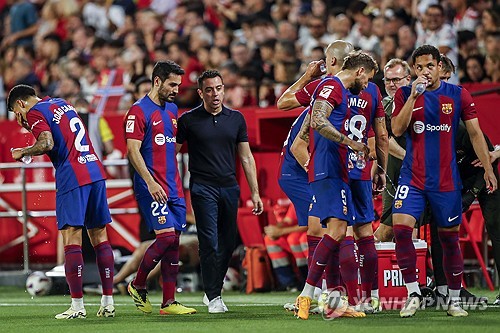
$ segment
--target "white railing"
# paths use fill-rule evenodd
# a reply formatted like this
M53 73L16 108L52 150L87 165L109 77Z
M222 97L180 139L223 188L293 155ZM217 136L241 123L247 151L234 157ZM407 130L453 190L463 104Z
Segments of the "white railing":
M5 217L15 217L22 220L23 230L23 273L27 274L30 272L29 265L29 240L30 234L28 229L29 217L51 217L56 216L55 210L28 210L27 205L27 191L48 191L55 190L55 182L33 183L26 183L26 169L53 168L52 162L34 162L27 164L16 162L9 163L0 163L0 170L20 169L21 183L16 183L2 184L0 187L0 193L11 192L21 192L21 210L8 209L6 212L0 212L0 218ZM132 183L130 179L113 179L105 181L107 188L114 188L131 187ZM110 210L111 215L124 214L133 214L138 213L138 208L114 208ZM126 159L103 161L104 166L128 166L128 160Z

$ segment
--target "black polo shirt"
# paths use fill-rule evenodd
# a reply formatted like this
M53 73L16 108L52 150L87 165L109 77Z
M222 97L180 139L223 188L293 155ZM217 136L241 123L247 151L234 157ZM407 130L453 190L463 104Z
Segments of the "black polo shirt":
M176 142L180 144L187 142L188 146L190 179L191 182L224 187L237 185L236 174L236 163L237 145L241 142L248 142L248 137L246 123L243 116L239 111L233 110L223 106L222 111L215 116L206 111L202 103L201 105L185 113L179 117L177 124L177 131Z

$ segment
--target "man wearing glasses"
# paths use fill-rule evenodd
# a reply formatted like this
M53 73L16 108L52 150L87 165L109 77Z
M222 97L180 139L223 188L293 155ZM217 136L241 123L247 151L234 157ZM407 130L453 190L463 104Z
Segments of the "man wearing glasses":
M386 123L387 130L389 134L389 154L387 163L386 178L386 188L382 195L383 197L383 212L380 226L376 231L374 235L378 241L391 241L393 237L392 224L392 217L391 210L393 198L397 188L397 182L399 177L399 173L402 165L402 160L405 154L406 140L404 136L398 137L393 137L390 125L390 120L394 107L394 96L398 88L409 84L411 80L410 68L407 62L398 58L393 58L384 67L384 80L385 89L388 95L382 101L386 115L387 122Z

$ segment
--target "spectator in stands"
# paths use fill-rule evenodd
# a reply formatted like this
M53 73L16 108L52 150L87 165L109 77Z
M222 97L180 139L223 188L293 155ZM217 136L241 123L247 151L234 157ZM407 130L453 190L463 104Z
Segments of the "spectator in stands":
M488 82L484 68L484 57L481 55L472 55L465 60L465 75L461 81L463 83L471 82L474 83Z
M1 45L2 49L11 45L28 45L33 44L33 37L37 31L38 27L38 15L36 7L31 1L25 0L14 0L9 12L10 22L9 30L5 33Z
M176 100L176 104L180 107L192 107L197 104L199 100L196 91L196 79L203 70L201 65L196 58L190 55L187 44L183 42L177 41L167 45L169 59L179 64L185 71L185 73L182 77L182 82L179 88L179 93Z
M297 27L290 22L286 20L283 20L278 22L277 29L278 27L277 35L278 35L280 39L292 41L296 42L297 38Z
M25 58L15 58L12 64L13 74L13 78L15 81L15 85L23 84L28 85L34 88L38 95L43 91L40 81L34 72L33 67L33 63L29 60Z
M338 13L332 12L328 18L328 33L331 34L333 39L338 40L344 40L348 36L351 29L352 23L350 18L343 13Z
M230 52L228 48L226 47L218 47L214 46L212 47L211 47L209 52L210 64L210 68L215 69L220 69L222 65L223 64L229 61L230 57Z
M326 27L326 21L324 16L310 16L307 22L308 31L308 35L305 39L301 41L299 39L299 44L301 44L303 56L307 58L309 57L313 48L318 46L325 47L330 43L334 41L334 37L327 32Z
M445 55L454 63L458 63L458 51L456 30L451 25L447 23L444 9L441 5L438 4L429 6L425 12L424 18L420 25L417 25L417 37L416 47L426 44L435 46L441 53ZM455 73L449 83L458 83L458 77Z
M485 9L491 5L491 1L487 0L454 0L450 2L451 7L455 12L455 16L453 20L453 25L456 31L462 31L464 30L475 31L475 29L480 22L480 18L483 11Z
M471 56L479 54L478 43L477 37L474 32L467 30L462 30L464 31L459 31L457 35L458 41L459 55L458 59L459 73L460 78L464 77L465 65L465 60ZM462 67L463 71L460 70Z
M493 32L488 32L485 37L485 42L484 47L485 45L485 51L486 55L492 55L499 54L500 52L500 29L499 31Z
M404 25L399 29L397 33L398 39L398 46L396 52L396 57L406 61L409 61L413 52L415 48L416 40L417 40L416 33L410 26Z
M113 32L122 27L125 23L125 13L122 7L114 4L112 1L100 0L90 0L82 7L82 14L85 24L94 27L96 30L96 36L104 38L110 38Z
M264 240L271 262L274 272L281 287L286 290L296 292L303 284L307 276L308 269L307 264L307 226L301 227L297 225L297 218L294 206L290 204L285 216L277 221L277 225L269 225L264 228L265 235ZM297 268L300 274L300 279L298 280L291 263L289 259L289 255L293 256Z
M487 75L492 83L500 83L500 54L496 53L498 54L490 54L486 56L484 68Z
M253 70L258 78L257 80L260 81L263 76L263 72L262 67L259 60L254 56L254 51L250 50L246 44L242 42L233 42L230 47L231 60L236 66L239 71L248 69Z
M500 28L500 20L499 7L495 7L493 8L489 8L484 10L482 14L481 21L481 23L486 33L493 32L498 32Z

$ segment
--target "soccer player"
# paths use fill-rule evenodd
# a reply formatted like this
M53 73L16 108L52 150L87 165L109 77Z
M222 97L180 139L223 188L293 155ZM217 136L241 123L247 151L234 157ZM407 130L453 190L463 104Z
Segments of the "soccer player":
M379 310L380 306L377 294L372 295L372 285L378 283L377 273L378 269L378 258L375 246L372 225L374 218L374 210L372 196L372 191L380 193L385 188L386 178L385 174L388 148L388 137L385 122L385 114L382 105L382 97L378 87L374 83L369 82L367 88L357 94L349 94L349 105L351 112L351 117L348 124L349 138L368 145L368 132L372 128L375 136L376 167L372 169L370 163L360 170L357 166L357 159L367 157L361 157L351 152L350 157L353 166L349 171L349 186L351 190L355 217L352 229L348 227L347 236L340 248L348 247L340 252L340 256L342 268L342 277L347 287L350 305L355 305L360 301L355 299L358 286L358 274L357 265L352 265L355 260L343 257L355 254L353 233L356 237L356 243L358 247L359 263L361 282L361 302L357 309L367 313L372 313ZM378 292L378 286L373 290ZM370 303L366 302L372 298Z
M484 177L487 188L491 191L497 190L497 182L489 159L488 150L478 122L474 104L468 91L461 87L444 82L439 79L439 71L442 66L438 49L430 45L423 45L415 50L412 55L413 67L418 78L414 81L411 87L401 87L395 94L395 106L391 122L393 134L397 136L405 134L407 141L406 153L401 171L400 180L393 204L393 218L397 260L408 291L408 298L400 313L401 318L413 316L421 304L422 296L418 285L416 271L416 251L412 242L412 233L416 220L422 212L427 199L430 204L443 248L443 265L449 289L450 301L447 312L449 316L468 316L467 312L461 308L459 301L460 288L463 271L463 260L459 246L458 233L462 215L461 198L461 182L454 153L456 132L460 118L464 121L475 151L485 169ZM426 86L424 93L417 92L417 86L421 84Z
M313 206L310 210L311 201L313 194L310 188L306 170L309 157L307 147L309 143L296 138L309 110L307 107L294 122L283 147L278 181L281 188L295 205L300 226L307 226L308 258L308 267L310 264L316 247L323 236L324 232ZM344 58L355 48L350 43L338 40L328 45L325 50L326 60L311 62L308 66L305 73L292 85L287 89L279 99L277 103L278 108L282 110L289 110L301 106L306 106L310 104L312 95L322 80L316 78L322 74L320 69L322 64L326 65L326 76L333 76L341 70ZM335 285L340 285L340 275L335 276L328 274L329 278L336 281ZM287 303L283 306L288 310L295 310L295 303ZM337 252L334 261L338 264L339 259Z
M157 62L153 69L151 90L147 95L137 101L130 109L125 118L125 135L129 160L136 171L134 175L134 189L139 207L150 231L154 230L156 238L146 251L140 265L135 279L129 283L128 290L139 310L145 313L152 313L152 307L147 295L146 279L150 271L160 262L163 286L163 299L160 311L160 315L197 313L195 309L186 307L175 300L175 290L177 274L179 269L179 236L186 226L186 207L176 159L175 140L177 129L177 118L178 108L173 102L177 94L184 70L177 64L171 61Z
M348 184L349 180L347 164L348 154L348 145L356 152L362 152L368 157L369 150L367 146L348 137L345 124L350 118L350 111L348 105L347 89L351 90L353 94L358 94L367 87L369 81L373 76L378 67L375 61L369 55L359 52L353 52L346 57L341 70L336 76L323 79L314 92L312 97L310 117L310 125L313 130L309 139L308 120L305 120L300 132L301 139L309 141L311 154L308 170L310 185L315 196L313 205L317 205L318 215L327 229L326 233L321 240L315 250L306 283L296 302L297 311L296 315L302 319L308 319L311 300L316 285L323 273L333 254L339 250L340 243L346 235L347 225L352 223L353 217L352 199ZM331 267L338 270L338 266L332 265Z
M83 261L82 252L82 228L86 228L95 252L103 290L101 305L97 313L97 317L115 317L115 312L112 294L113 286L114 262L113 253L109 243L105 226L112 221L107 202L104 169L95 152L86 129L73 106L62 99L46 97L40 100L32 87L25 85L18 85L10 90L7 102L9 110L15 113L18 124L32 133L37 140L33 146L12 149L12 156L16 161L26 156L47 154L55 167L56 191L56 212L58 227L62 235L64 247L66 279L71 293L71 307L64 312L55 316L56 319L67 319L86 318L86 312L83 301L82 282Z

